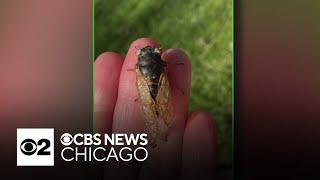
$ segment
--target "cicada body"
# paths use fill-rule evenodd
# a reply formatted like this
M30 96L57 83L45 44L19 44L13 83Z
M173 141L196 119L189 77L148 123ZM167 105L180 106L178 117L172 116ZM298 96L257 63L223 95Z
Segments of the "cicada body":
M165 140L167 135L167 131L172 121L170 117L169 107L170 97L170 86L167 74L166 64L161 58L161 53L160 49L147 46L137 51L138 61L136 67L137 87L139 98L141 105L142 113L145 123L146 130L148 134L150 143L153 146L155 146L158 139L162 139Z

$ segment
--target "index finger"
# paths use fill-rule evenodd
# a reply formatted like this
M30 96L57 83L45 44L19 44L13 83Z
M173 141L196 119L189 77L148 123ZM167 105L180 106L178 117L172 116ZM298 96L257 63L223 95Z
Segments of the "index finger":
M140 110L139 103L135 101L137 100L138 96L136 85L136 75L134 69L137 62L137 58L136 53L137 49L140 49L146 46L158 47L158 44L154 40L147 38L142 38L137 40L132 43L129 49L121 70L119 85L118 93L118 97L114 113L113 130L114 133L139 133L143 132L144 123L141 115L140 114Z
M136 85L136 75L134 69L137 62L136 50L148 46L156 47L158 46L156 42L150 39L146 38L142 38L137 40L132 43L129 49L121 70L119 81L118 96L114 112L112 129L113 133L132 133L136 134L138 133L142 133L144 129L144 122L142 117L140 114L140 110L139 103L135 101L138 97ZM132 162L116 162L116 165L109 164L106 170L105 176L111 179L117 176L117 179L128 179L132 177L137 177L139 173L140 163Z

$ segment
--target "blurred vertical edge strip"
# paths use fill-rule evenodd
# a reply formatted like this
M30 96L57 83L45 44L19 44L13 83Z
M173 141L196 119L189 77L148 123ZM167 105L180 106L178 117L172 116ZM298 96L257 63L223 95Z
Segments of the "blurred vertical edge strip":
M233 108L232 117L233 115L232 123L233 121L233 148L232 150L233 154L232 169L233 175L233 179L234 179L239 175L238 171L239 169L237 167L238 163L237 159L238 155L237 151L238 143L238 131L237 126L238 122L237 113L237 104L238 90L237 92L238 84L238 67L239 62L238 61L239 51L239 47L238 45L239 41L240 27L239 29L240 19L240 15L239 13L240 5L239 1L235 0L233 0L233 68L232 66L233 70L232 69L233 75L233 86L232 90L233 102L232 104Z
M320 159L320 117L319 113L320 101L320 50L320 26L319 22L320 16L320 1L291 1L287 0L281 1L263 1L245 0L236 2L236 27L235 52L236 78L235 143L235 174L237 179L319 179Z
M1 0L0 5L0 96L0 130L1 150L1 179L15 179L19 178L30 179L59 179L72 177L72 179L88 179L92 176L90 166L79 162L75 164L63 163L57 155L55 159L55 166L46 168L32 167L16 167L16 127L25 128L40 127L55 128L56 142L60 138L56 136L64 132L92 132L92 62L91 52L92 38L92 4L91 0L71 0L67 1L61 0L52 1L34 0L23 1L15 0ZM59 143L56 143L56 152L59 152Z

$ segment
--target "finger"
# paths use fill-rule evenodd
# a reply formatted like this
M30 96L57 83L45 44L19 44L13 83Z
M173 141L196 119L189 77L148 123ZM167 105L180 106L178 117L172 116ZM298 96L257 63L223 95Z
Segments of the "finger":
M113 113L116 102L118 90L118 86L119 78L123 60L121 56L115 53L107 52L100 55L97 59L94 65L94 88L95 120L95 124L96 132L102 133L111 133Z
M130 47L121 70L121 72L119 84L118 97L115 109L113 127L113 133L139 133L143 132L143 126L144 128L143 120L140 114L140 110L139 103L135 101L138 97L136 83L136 75L134 69L137 62L137 58L136 54L135 54L137 50L149 45L149 46L156 47L158 46L156 42L148 38L142 38L133 42Z
M180 175L181 159L182 149L183 135L185 126L185 122L187 118L188 110L189 99L190 89L191 69L189 60L186 54L181 51L177 49L169 49L162 54L162 59L166 61L167 63L168 76L170 84L171 90L171 99L172 107L171 111L173 120L173 125L169 129L168 133L167 142L157 142L157 148L151 150L149 158L147 162L143 165L142 170L140 176L141 179L177 179Z
M169 49L162 54L162 59L167 62L168 77L169 79L171 90L171 100L172 106L173 126L172 126L168 136L168 141L174 141L173 143L177 143L182 144L182 137L185 125L186 120L188 115L188 111L190 91L191 79L191 67L189 59L187 55L183 51L176 49Z
M182 179L213 179L214 175L216 156L216 148L217 144L216 135L216 129L214 121L208 113L199 111L192 114L189 119L186 125L183 142L182 170Z
M112 132L115 133L134 133L134 134L143 132L144 128L144 124L140 111L139 102L135 101L138 97L136 83L136 75L134 69L137 62L137 58L136 53L137 50L149 45L150 46L156 47L157 43L150 39L146 38L142 38L133 42L130 47L128 51L124 62L122 67L119 81L118 96L114 113L113 119ZM132 177L138 177L139 171L141 164L140 162L116 162L111 164L108 164L105 173L105 178L114 179L132 179Z

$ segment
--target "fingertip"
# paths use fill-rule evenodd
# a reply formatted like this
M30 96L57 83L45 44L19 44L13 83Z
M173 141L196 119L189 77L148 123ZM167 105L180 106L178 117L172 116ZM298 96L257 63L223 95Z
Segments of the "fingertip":
M196 139L198 139L203 140L207 146L211 146L212 144L215 149L216 143L217 145L216 129L216 124L214 119L210 113L206 111L200 110L197 111L193 112L189 117L186 123L185 135L184 139L187 139L187 141L200 141ZM197 136L193 135L197 134Z
M211 179L214 177L215 163L217 158L216 151L217 142L216 138L215 125L214 121L212 117L208 112L202 111L196 111L189 116L185 130L183 142L183 148L182 177L202 177L202 179Z
M216 129L216 125L215 121L210 113L206 111L200 110L199 110L190 114L188 119L187 122L187 126L189 123L189 126L194 126L199 127L197 126L203 127L201 126L210 128L210 131L214 134Z
M182 64L186 67L183 67L189 70L191 69L191 66L189 58L187 54L183 51L179 49L177 49L171 48L173 49L169 49L162 53L162 58L163 60L168 62L172 64L173 63L177 63Z
M113 84L118 83L118 80L123 62L123 58L118 54L113 52L105 52L100 55L97 58L94 65L94 74L95 88L95 92L97 93L101 91L103 94L108 93L110 88L115 88L113 87L109 87Z
M153 39L146 37L142 37L144 38L140 38L132 42L130 46L130 49L140 49L148 45L154 47L159 47L159 44Z
M191 78L191 66L189 58L187 54L181 50L179 49L168 49L168 50L162 53L162 59L167 62L168 62L168 67L169 75L171 79L172 82L176 83L178 87L188 92L190 88Z
M96 58L95 64L95 68L97 66L101 66L102 63L102 65L107 64L122 64L123 60L123 58L118 53L112 52L105 52L101 54Z
M120 73L123 61L123 59L119 54L112 52L105 52L98 56L98 57L95 62L94 67L94 75L95 87L95 91L102 91L104 94L109 92L108 90L112 84L118 83L118 80Z
M186 132L190 134L189 135L197 134L198 132L199 136L198 137L204 136L203 137L203 139L207 140L208 142L212 142L212 145L216 146L217 141L216 132L216 122L213 117L209 112L201 110L200 110L193 112L189 117L187 121L186 128Z
M97 132L102 133L110 133L111 131L112 118L115 104L116 103L118 87L118 83L123 60L119 54L111 52L106 52L98 56L95 62L94 67L94 94L95 128Z
M165 59L180 59L184 60L189 61L188 55L182 50L180 49L175 48L172 48L168 49L162 53L162 57Z

